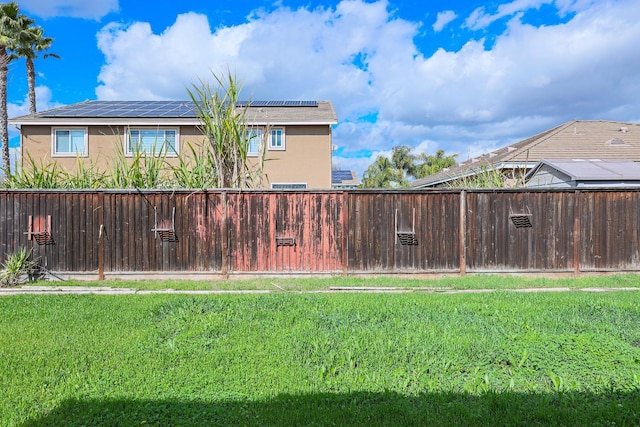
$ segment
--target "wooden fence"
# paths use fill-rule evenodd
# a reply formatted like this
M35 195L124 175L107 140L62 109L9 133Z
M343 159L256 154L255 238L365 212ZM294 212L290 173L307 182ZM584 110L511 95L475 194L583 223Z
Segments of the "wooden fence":
M4 190L0 192L0 262L20 248L29 247L47 269L62 274L114 275L152 272L165 274L312 273L344 274L373 273L561 272L640 271L640 190L630 189L606 190L483 190L397 191L354 190L350 191L106 191L40 191Z

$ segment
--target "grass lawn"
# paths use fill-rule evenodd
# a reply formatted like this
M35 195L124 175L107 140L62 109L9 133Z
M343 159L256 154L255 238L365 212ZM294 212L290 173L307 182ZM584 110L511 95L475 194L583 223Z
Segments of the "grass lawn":
M374 294L282 293L251 295L22 295L0 298L0 426L278 425L365 425L380 426L413 425L455 426L516 425L640 425L640 296L637 292L438 294L416 292L399 294Z

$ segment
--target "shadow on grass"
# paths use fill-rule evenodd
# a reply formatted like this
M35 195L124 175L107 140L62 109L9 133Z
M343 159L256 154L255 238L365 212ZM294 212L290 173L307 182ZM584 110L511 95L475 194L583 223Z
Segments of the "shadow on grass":
M328 425L349 426L405 426L410 425L431 426L497 426L550 425L590 426L607 425L630 426L640 425L640 393L636 391L599 394L569 392L550 394L522 394L505 392L499 393L490 392L479 395L448 393L427 393L415 396L407 396L391 392L381 393L358 392L345 394L280 395L265 401L227 400L222 401L124 400L68 400L45 416L30 420L22 426L190 426L213 425L272 426Z

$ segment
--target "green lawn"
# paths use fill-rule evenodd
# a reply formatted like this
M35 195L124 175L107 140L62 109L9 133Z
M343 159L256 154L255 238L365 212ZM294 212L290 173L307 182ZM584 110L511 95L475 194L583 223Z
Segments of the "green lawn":
M637 292L440 294L416 292L402 294L280 293L256 295L22 295L0 298L0 426L273 425L461 425L472 426L499 425L638 425L640 421L640 296Z

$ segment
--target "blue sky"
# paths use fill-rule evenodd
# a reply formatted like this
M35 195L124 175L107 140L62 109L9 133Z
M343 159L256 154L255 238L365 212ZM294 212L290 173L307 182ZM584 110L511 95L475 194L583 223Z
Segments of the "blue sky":
M38 110L89 100L188 99L186 90L200 79L211 80L211 72L234 71L243 83L245 99L332 100L340 120L333 132L335 165L362 173L379 154L388 154L394 145L410 145L417 152L434 153L441 148L461 161L527 137L570 120L598 119L640 122L640 46L640 2L636 0L576 0L452 1L398 0L377 1L283 0L274 1L201 0L20 0L21 11L34 18L55 41L50 51L62 57L37 60ZM9 87L9 117L27 113L25 62L17 61L10 65Z

